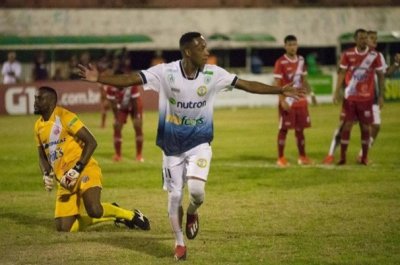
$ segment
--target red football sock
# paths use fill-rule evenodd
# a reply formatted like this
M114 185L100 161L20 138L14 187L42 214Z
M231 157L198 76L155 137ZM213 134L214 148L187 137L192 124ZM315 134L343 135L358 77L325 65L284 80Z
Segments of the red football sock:
M143 144L144 140L142 126L141 124L135 124L134 128L135 132L136 148L136 156L141 156L142 154Z
M369 146L370 140L370 134L369 130L362 130L361 133L361 138L362 156L362 160L366 160L367 158Z
M120 156L121 156L121 152L122 138L121 129L117 128L114 128L114 145L115 153Z
M278 156L279 158L284 156L284 154L285 142L287 134L288 131L284 129L280 129L278 135Z
M304 131L302 130L295 130L295 133L296 141L300 157L301 156L306 156L305 151L305 142Z
M343 130L341 134L341 160L346 161L346 154L349 142L350 136L350 131L348 130Z

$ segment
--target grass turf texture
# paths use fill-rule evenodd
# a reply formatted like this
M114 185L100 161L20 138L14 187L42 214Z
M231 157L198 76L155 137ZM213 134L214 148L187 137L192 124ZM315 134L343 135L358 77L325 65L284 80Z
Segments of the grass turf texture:
M285 169L276 168L277 108L235 109L220 109L215 112L215 139L213 143L213 159L206 191L206 200L200 211L200 233L194 241L188 241L188 264L396 264L400 264L400 169L398 161L400 151L399 127L400 103L387 103L384 109L382 131L370 154L371 166L359 166L355 161L360 145L358 126L354 127L348 153L348 166L323 166L321 162L327 152L333 131L337 125L339 106L324 105L310 108L313 128L306 130L306 150L316 165L300 167L296 165L297 151L292 130L288 135L286 155L292 166ZM107 129L99 129L100 114L78 114L97 138L99 145L95 155L103 170L104 180L103 201L117 202L125 208L140 208L151 220L152 230L147 232L114 227L112 223L99 224L82 233L56 233L53 222L54 193L44 192L32 130L36 116L0 117L0 264L173 264L173 238L167 218L166 194L161 188L161 152L155 145L157 113L147 112L144 120L145 144L144 150L145 164L134 162L134 139L130 121L124 129L123 161L115 164L111 159L113 154L111 117L109 113ZM185 205L188 201L186 192Z

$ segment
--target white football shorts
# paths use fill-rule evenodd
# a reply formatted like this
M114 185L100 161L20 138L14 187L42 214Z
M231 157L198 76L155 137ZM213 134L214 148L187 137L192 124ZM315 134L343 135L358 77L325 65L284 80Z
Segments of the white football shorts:
M381 112L380 108L378 104L373 104L373 124L378 125L382 124L381 123Z
M175 190L182 190L187 180L187 177L193 177L207 181L212 155L212 149L209 143L203 143L179 155L173 156L166 156L163 152L163 186L164 190L172 191Z

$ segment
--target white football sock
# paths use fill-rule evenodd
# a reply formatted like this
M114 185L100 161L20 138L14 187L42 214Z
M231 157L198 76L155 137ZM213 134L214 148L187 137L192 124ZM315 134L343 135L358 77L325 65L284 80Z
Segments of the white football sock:
M187 211L188 214L192 214L196 213L198 208L200 207L204 200L205 192L205 182L201 180L195 179L189 179L187 183L190 196L190 202Z
M178 245L185 246L184 241L183 231L182 230L179 219L179 208L181 207L182 197L182 190L178 191L172 191L168 193L168 210L171 227L175 236L175 244Z

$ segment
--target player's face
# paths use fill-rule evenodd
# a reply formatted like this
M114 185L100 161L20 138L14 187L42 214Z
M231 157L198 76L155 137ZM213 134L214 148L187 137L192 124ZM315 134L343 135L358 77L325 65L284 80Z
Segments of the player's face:
M367 33L365 32L358 32L357 36L355 38L356 45L358 49L364 50L367 46Z
M297 54L298 46L297 41L291 40L292 41L287 41L285 44L285 50L287 55L291 56L295 56Z
M49 95L40 90L38 90L37 92L36 90L34 105L34 114L42 115L43 114L49 109Z
M203 69L203 68L207 61L209 54L206 42L203 36L197 38L195 38L191 44L190 47L190 59L193 65L197 66L198 68Z
M377 41L378 39L377 34L373 33L369 34L368 35L368 40L367 38L368 46L375 49L377 46Z

